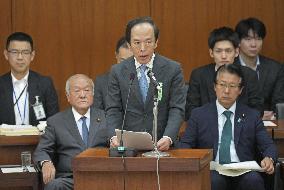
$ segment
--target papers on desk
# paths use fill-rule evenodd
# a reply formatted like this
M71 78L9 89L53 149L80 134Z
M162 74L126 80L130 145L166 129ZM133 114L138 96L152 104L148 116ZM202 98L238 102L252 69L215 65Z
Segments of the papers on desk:
M263 169L258 165L256 161L250 161L242 162L227 164L222 165L214 161L211 161L210 164L210 170L215 170L220 174L227 176L233 176L231 177L239 176L245 173L252 171L256 171L263 172Z
M0 125L0 135L10 136L14 136L31 135L39 135L40 133L37 127L36 127L29 125L11 125L4 124Z
M277 126L274 122L270 121L263 121L265 127L273 127Z
M152 150L154 149L154 145L152 140L152 136L149 133L145 132L138 132L128 131L124 130L123 133L123 138L122 136L124 146L129 148L133 148L139 150ZM117 129L115 131L118 138L118 141L120 141L121 134L121 130Z
M20 166L18 167L9 167L1 168L2 173L16 173L27 172L22 169L24 168ZM35 171L34 167L31 166L27 166L28 172L36 172L36 169Z

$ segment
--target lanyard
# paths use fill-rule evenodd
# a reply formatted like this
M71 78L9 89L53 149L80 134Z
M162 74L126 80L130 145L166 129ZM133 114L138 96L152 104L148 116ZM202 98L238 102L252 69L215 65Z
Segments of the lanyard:
M13 93L15 98L15 102L14 106L16 103L18 111L18 112L20 116L22 123L22 125L24 125L26 114L26 110L27 94L27 90L26 92L24 105L24 109L23 118L21 112L19 108L18 102L21 97L27 86L27 83L26 85L20 94L18 98L16 98L16 96L14 88L13 89Z

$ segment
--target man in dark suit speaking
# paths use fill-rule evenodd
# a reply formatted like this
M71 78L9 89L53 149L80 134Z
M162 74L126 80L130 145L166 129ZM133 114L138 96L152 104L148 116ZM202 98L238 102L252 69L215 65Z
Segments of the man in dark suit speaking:
M179 147L186 148L206 148L213 149L213 160L222 164L226 164L234 162L250 161L260 159L256 157L257 153L261 156L261 166L267 174L272 174L274 171L273 160L276 160L276 148L266 130L261 119L259 112L245 105L240 103L237 99L241 93L244 86L243 75L240 68L236 65L232 64L225 64L218 69L214 79L214 89L216 93L217 100L192 110L191 116L188 122L188 126L183 136L180 141ZM219 174L216 170L211 170L211 186L212 190L227 190L233 188L239 190L245 189L248 190L264 190L264 182L260 173L253 171L237 177L230 177Z
M93 103L94 86L92 80L85 75L78 74L69 78L66 83L66 93L68 101L72 107L51 117L47 121L47 125L45 134L43 134L37 147L34 153L34 162L42 168L43 181L45 185L45 190L73 189L73 176L71 166L71 162L74 156L75 156L89 147L100 146L107 146L107 129L104 111L90 107Z
M182 121L184 117L185 96L184 89L184 82L181 67L178 63L160 55L154 51L158 43L159 30L153 21L150 17L143 17L132 20L127 24L125 36L129 46L134 55L121 63L113 66L110 73L108 88L107 104L106 106L108 126L114 129L116 128L120 129L123 122L123 115L127 100L129 100L126 112L125 123L124 129L134 131L145 131L152 134L153 120L153 105L154 85L148 75L149 70L153 72L156 79L162 89L160 92L160 99L158 107L158 141L157 145L159 150L167 150L176 138ZM118 146L117 138L113 134L111 145ZM129 97L127 92L131 84L132 86Z
M59 111L58 98L52 81L50 77L43 76L35 72L30 70L30 65L35 56L35 52L32 38L28 34L21 32L16 32L7 37L6 48L4 54L5 58L9 63L11 71L5 74L0 77L0 124L4 123L13 125L16 124L26 124L37 125L39 120L45 120Z

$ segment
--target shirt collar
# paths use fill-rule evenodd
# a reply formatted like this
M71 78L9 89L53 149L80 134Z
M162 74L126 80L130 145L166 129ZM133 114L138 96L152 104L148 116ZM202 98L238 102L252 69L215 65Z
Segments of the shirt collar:
M225 111L230 111L234 114L232 115L235 115L236 105L236 100L234 103L229 109L224 108L218 101L218 98L216 101L216 104L218 116L219 118L223 113Z
M12 73L11 71L12 82L13 84L22 82L27 83L29 74L29 72L21 79L20 80L16 79L16 78Z
M74 107L72 107L72 111L76 122L77 122L82 118L80 117L84 116L89 119L90 119L90 107L88 110L84 115L79 114Z
M152 70L153 66L153 63L155 56L154 52L151 59L149 62L149 63L146 64L147 68L151 70ZM135 57L134 56L136 71L139 67L140 69L140 66L143 65L139 63Z
M247 67L246 63L244 61L241 56L242 55L239 55L239 59L240 63L242 66L246 66ZM256 65L257 66L254 68L252 69L256 70L256 68L260 65L259 56L257 56Z

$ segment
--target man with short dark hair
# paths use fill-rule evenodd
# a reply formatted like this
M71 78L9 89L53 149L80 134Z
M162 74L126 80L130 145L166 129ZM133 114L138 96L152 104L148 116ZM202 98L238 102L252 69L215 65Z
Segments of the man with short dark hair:
M160 93L158 107L158 127L157 136L158 141L157 146L160 151L168 150L174 140L176 140L179 129L184 117L185 96L184 89L184 80L180 64L174 61L162 56L155 52L158 43L159 31L153 20L149 17L139 17L128 22L125 33L125 37L134 56L112 67L109 80L108 87L107 106L106 106L108 126L114 129L120 129L124 122L124 130L137 131L145 131L152 134L153 124L153 98L155 91L155 86L149 77L148 72L152 71L160 88ZM112 137L111 146L118 146L119 144L113 130ZM128 98L128 93L129 85L133 85ZM123 122L123 113L126 112L125 120ZM128 106L126 111L126 102L128 102Z
M58 98L52 81L50 77L43 76L35 72L30 70L30 65L35 56L33 41L30 35L22 32L16 32L7 37L6 48L4 54L5 58L10 64L11 71L5 74L0 77L1 84L0 89L0 124L8 124L15 125L13 124L26 125L30 124L33 125L37 125L40 120L45 120L59 111Z
M213 160L221 164L227 164L235 162L251 161L260 159L255 155L260 155L261 159L260 165L267 174L272 174L274 170L273 162L277 159L277 153L276 148L268 134L261 119L259 112L239 102L238 98L241 94L245 83L243 74L241 68L234 64L225 64L219 67L213 79L213 84L217 99L210 103L197 108L193 109L186 130L179 143L179 148L202 148L213 149ZM211 170L211 190L226 190L233 189L240 190L244 189L249 190L264 190L264 180L259 172L252 171L237 177L230 177L219 174L216 170Z
M100 109L105 110L106 105L106 101L107 91L108 86L109 72L105 73L105 74L97 76L95 80L95 86L94 105L95 107ZM129 48L126 41L125 37L121 37L117 43L116 46L115 54L117 62L118 63L125 60L130 57L134 55L133 54Z
M259 55L262 49L263 41L266 35L266 29L264 23L259 20L255 18L248 18L242 20L237 24L235 29L239 36L240 40L240 54L236 61L237 63L250 68L254 70L257 74L260 85L261 90L264 98L264 114L263 119L273 119L276 112L276 103L284 103L284 66L281 64L269 58Z
M42 171L43 179L45 186L45 190L69 190L73 189L73 176L71 164L73 158L78 154L91 147L103 146L103 147L107 146L108 140L107 133L108 135L104 111L92 107L94 91L94 85L92 80L88 76L81 74L76 74L69 78L66 83L66 97L71 106L70 108L47 119L47 126L45 132L42 136L38 145L34 153L34 162L40 166Z
M226 27L222 27L213 30L210 34L208 40L209 52L210 56L214 59L214 63L203 66L193 70L191 74L189 82L189 86L187 95L186 110L186 115L185 120L188 119L193 109L213 101L216 99L216 95L214 91L214 87L213 83L214 79L214 75L217 69L221 66L225 64L233 64L234 60L239 54L239 40L238 35L230 28ZM242 71L244 74L244 79L245 85L243 90L239 97L240 102L258 110L262 113L263 111L263 99L260 95L260 89L258 83L257 77L255 72L250 69L246 67L240 66Z

